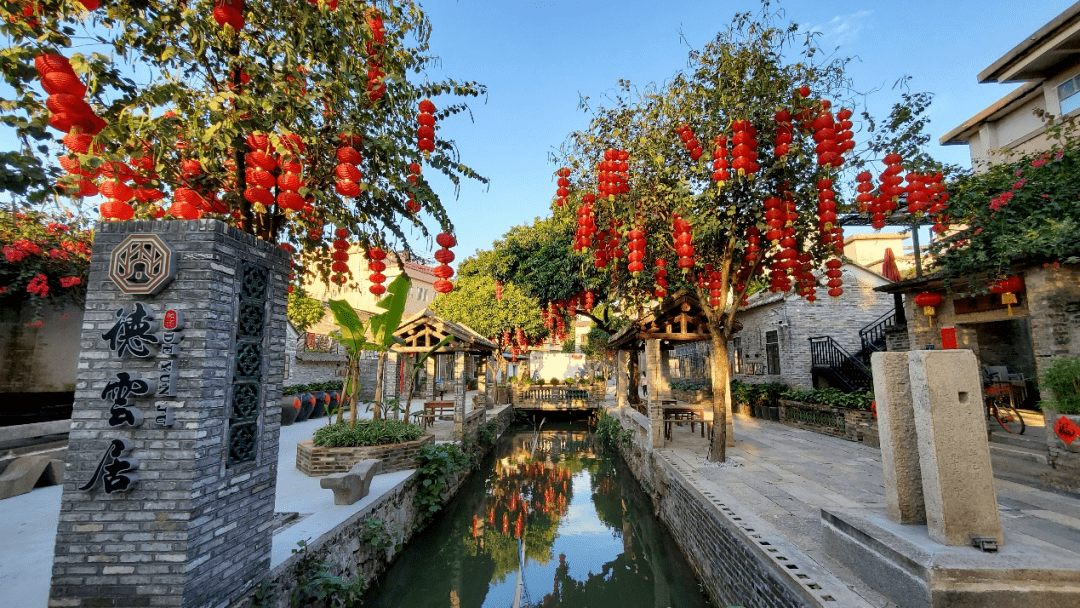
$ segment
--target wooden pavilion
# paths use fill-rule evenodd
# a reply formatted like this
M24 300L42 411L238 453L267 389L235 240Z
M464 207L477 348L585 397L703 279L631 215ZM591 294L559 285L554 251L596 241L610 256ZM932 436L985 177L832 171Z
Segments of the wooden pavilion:
M394 333L394 337L402 341L393 347L393 351L411 363L422 354L426 353L448 337L452 338L426 360L426 370L429 378L424 397L433 403L436 399L438 372L438 358L453 357L452 376L448 380L453 396L455 432L459 434L468 426L483 422L483 408L466 415L466 364L468 356L478 355L480 359L477 374L480 401L489 407L494 403L490 393L493 384L491 376L492 368L490 358L499 352L497 345L465 325L449 321L436 315L427 308L404 320Z
M639 320L613 334L608 341L609 349L616 351L616 383L617 405L621 408L628 406L629 370L629 358L631 354L644 350L648 397L646 413L649 419L650 438L653 448L663 448L665 443L664 425L666 405L669 409L676 404L672 396L670 380L670 353L677 344L711 339L706 316L696 295L688 290L681 291L665 299ZM730 443L732 435L730 399L727 408L727 436Z

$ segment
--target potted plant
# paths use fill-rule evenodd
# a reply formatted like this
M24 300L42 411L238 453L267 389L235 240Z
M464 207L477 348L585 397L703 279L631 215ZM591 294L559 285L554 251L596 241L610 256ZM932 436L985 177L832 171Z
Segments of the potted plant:
M1044 389L1043 400L1039 403L1044 412L1046 428L1051 431L1047 434L1049 447L1080 454L1080 398L1080 356L1070 358L1058 358L1044 371L1039 384Z

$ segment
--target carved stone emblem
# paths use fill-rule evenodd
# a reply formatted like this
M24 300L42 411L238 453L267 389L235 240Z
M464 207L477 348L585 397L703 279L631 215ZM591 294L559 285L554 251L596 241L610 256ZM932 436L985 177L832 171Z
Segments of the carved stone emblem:
M129 235L112 252L109 265L109 277L125 294L155 296L176 277L176 254L159 236L150 234Z

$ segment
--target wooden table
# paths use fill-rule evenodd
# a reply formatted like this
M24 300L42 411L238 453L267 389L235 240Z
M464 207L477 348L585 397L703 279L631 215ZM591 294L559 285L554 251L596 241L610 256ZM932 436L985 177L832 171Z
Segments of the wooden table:
M692 433L696 423L701 423L701 436L705 438L706 423L704 416L704 409L701 407L672 405L667 407L667 403L675 403L674 401L662 400L665 405L663 411L663 415L665 438L671 441L672 425L677 424L690 423Z
M436 416L443 416L444 410L450 410L452 415L455 405L453 401L430 401L424 403L423 419L425 427L432 426Z

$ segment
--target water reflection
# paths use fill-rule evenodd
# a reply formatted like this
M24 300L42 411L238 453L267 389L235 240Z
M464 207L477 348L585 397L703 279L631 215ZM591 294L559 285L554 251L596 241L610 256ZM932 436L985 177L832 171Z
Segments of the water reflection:
M364 601L366 606L404 608L453 607L627 607L708 606L689 567L657 524L634 479L613 461L599 452L583 422L544 426L542 432L522 431L500 441L486 475L477 475L430 528L417 537Z

